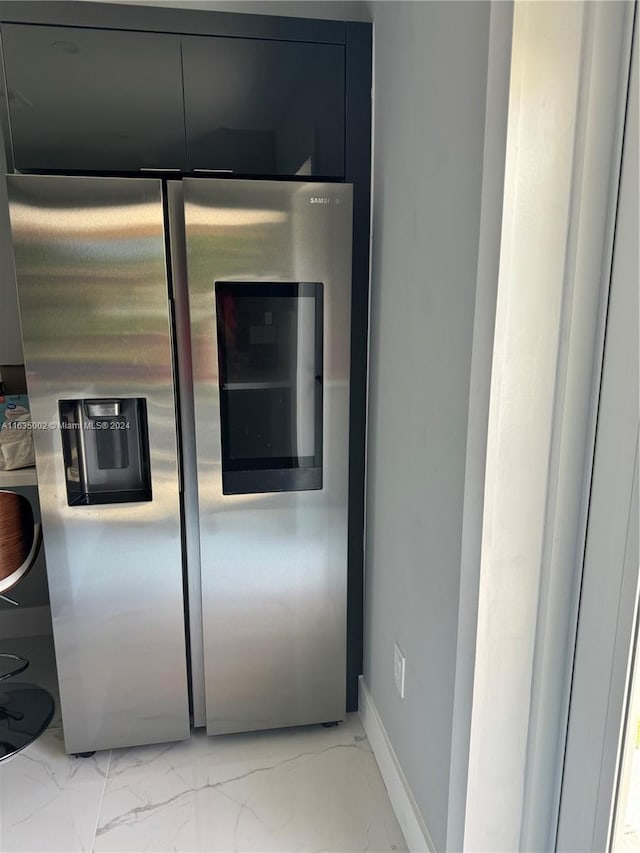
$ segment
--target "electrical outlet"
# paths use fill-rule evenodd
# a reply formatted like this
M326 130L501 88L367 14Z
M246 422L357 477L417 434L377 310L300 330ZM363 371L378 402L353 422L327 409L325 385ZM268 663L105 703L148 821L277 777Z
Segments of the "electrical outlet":
M405 657L398 645L394 643L394 679L396 688L400 697L403 699L405 698Z

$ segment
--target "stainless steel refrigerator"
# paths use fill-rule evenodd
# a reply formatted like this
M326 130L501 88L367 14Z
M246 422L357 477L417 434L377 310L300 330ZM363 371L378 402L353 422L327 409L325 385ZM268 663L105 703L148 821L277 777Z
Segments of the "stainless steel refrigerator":
M200 178L177 180L9 175L11 220L66 748L69 753L188 738L191 723L213 734L340 720L345 710L351 222L351 187L345 184Z

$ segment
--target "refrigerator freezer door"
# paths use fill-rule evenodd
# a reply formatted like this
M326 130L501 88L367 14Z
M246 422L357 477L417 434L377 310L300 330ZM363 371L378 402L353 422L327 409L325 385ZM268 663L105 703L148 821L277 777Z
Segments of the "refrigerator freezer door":
M11 221L38 474L39 488L66 748L69 753L188 738L189 730L175 412L161 185L155 180L12 175L8 177ZM88 430L98 423L121 423L123 417L100 417L95 402L132 400L144 400L152 500L69 505L59 407L62 401L94 401L83 418L87 441L99 440ZM112 463L102 475L125 475Z
M188 179L184 181L186 235L199 491L203 627L207 731L214 734L341 720L345 712L348 455L352 188L345 184Z

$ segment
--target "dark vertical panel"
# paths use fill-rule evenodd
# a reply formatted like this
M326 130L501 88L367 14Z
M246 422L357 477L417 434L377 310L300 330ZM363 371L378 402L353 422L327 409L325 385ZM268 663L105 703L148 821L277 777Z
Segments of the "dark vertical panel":
M363 583L364 561L363 545L366 409L369 274L371 134L372 25L367 23L346 23L346 109L345 180L353 184L353 206L354 212L352 306L350 433L349 491L350 509L348 555L349 572L348 587L347 708L350 712L358 708L358 677L362 671L363 645Z

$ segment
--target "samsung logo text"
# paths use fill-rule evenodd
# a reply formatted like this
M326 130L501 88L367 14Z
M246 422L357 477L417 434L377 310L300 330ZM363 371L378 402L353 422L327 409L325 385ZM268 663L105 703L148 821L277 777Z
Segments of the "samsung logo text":
M334 204L339 205L341 202L339 198L317 197L310 197L310 204L324 204L322 205Z

